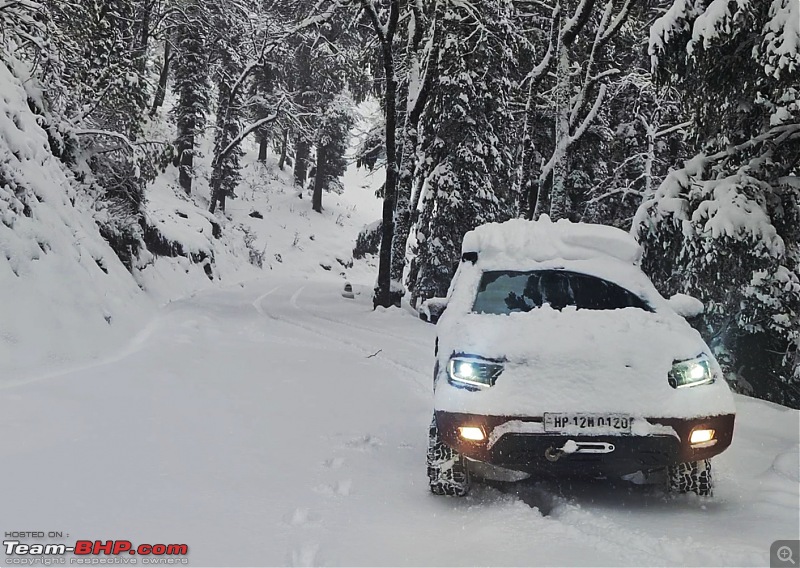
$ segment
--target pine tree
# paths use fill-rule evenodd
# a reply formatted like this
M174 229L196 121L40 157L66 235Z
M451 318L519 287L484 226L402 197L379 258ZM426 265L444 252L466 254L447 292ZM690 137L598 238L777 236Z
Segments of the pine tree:
M416 255L410 267L409 280L412 305L422 298L445 295L454 267L459 260L461 240L466 232L482 223L507 219L514 214L515 198L511 193L514 158L511 151L514 129L513 120L509 106L514 86L510 78L516 65L512 23L513 6L508 0L492 0L468 6L454 2L442 3L438 8L435 52L437 76L421 118L421 162L426 165L420 173L424 180L420 217L416 225Z
M214 157L210 184L211 194L211 212L215 211L217 204L224 213L227 198L235 195L234 191L240 180L240 159L244 152L238 144L233 148L228 149L242 130L242 94L240 88L236 89L236 83L243 71L244 66L240 57L241 41L241 30L237 29L233 21L227 20L221 14L217 19L217 29L226 29L230 35L217 43L218 58L214 75L217 89L216 127L214 141Z
M355 113L354 104L348 93L343 93L333 98L320 117L317 132L315 137L316 149L316 170L312 204L313 211L322 212L322 191L332 191L340 193L344 190L339 179L345 173L347 166L346 154L349 143L350 133L355 124Z
M179 168L179 182L185 193L191 194L193 176L194 158L196 150L196 138L205 127L207 114L210 106L209 85L208 21L206 12L200 0L183 0L180 6L182 12L176 17L175 30L174 90L178 100L173 110L177 124L176 151L176 164Z
M650 62L647 53L647 36L655 13L640 6L632 6L626 22L607 44L606 54L619 72L609 75L606 101L599 110L596 120L570 149L570 170L567 180L568 197L574 205L571 214L572 219L613 225L627 230L639 204L645 196L651 195L665 177L669 169L687 156L685 140L690 136L691 125L679 91L674 85L657 86L650 69Z

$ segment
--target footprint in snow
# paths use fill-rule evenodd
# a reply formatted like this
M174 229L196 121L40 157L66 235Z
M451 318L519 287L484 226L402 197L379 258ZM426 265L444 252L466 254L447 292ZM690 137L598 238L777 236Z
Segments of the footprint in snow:
M349 496L352 488L352 480L348 479L346 480L342 480L329 484L323 484L315 488L315 491L324 495L333 496Z
M290 566L303 567L320 566L322 562L318 559L319 545L317 544L306 544L297 548L290 553Z
M291 514L284 516L284 521L289 525L295 527L303 526L316 521L316 517L308 508L298 507Z
M365 451L369 450L373 450L382 445L382 441L378 438L369 434L368 434L352 439L345 444L349 448Z
M324 467L330 469L338 469L342 467L345 463L345 459L340 457L334 458L329 458L324 461L323 464Z

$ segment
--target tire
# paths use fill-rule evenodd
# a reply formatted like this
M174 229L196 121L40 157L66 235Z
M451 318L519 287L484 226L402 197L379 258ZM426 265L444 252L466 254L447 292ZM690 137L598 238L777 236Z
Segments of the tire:
M713 477L710 461L707 459L701 461L681 463L673 466L669 466L667 471L668 483L668 487L670 492L682 494L692 492L700 496L713 496Z
M463 456L442 442L440 438L435 418L431 422L429 433L429 441L427 453L427 469L431 492L436 495L442 495L458 497L466 496L469 492L471 483L470 474Z

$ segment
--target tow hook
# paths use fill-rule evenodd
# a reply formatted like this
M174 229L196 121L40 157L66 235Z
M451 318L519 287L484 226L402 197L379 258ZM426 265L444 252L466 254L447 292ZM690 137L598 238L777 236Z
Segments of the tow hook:
M557 449L551 446L546 449L544 454L546 459L551 462L556 462L565 454L581 453L596 454L612 453L615 449L615 445L605 442L576 442L573 440L567 440L562 447Z
M545 457L548 461L552 462L556 462L564 453L561 449L557 450L551 446L545 450Z

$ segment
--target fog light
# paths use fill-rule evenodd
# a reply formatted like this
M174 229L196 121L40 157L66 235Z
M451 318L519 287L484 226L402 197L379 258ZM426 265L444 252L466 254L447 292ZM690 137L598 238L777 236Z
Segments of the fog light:
M691 432L690 439L690 444L693 446L705 446L712 445L717 442L714 437L716 432L712 429L696 429Z
M464 439L472 441L481 441L485 439L485 436L482 429L478 427L459 427L459 435Z

